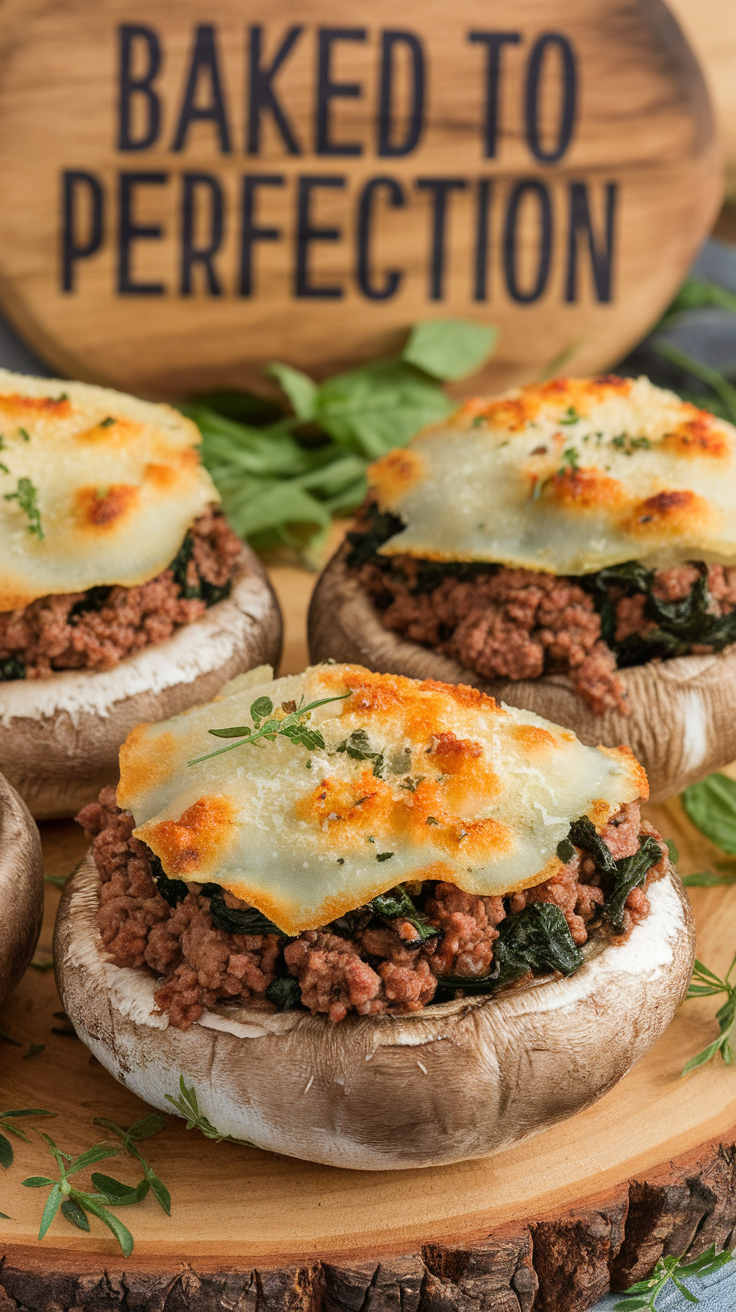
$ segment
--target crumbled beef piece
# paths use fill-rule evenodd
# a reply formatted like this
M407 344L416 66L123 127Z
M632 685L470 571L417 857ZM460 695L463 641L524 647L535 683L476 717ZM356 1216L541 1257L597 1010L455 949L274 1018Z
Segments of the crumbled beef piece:
M116 806L114 789L108 788L76 817L91 838L101 883L98 925L109 959L121 967L146 967L161 978L154 995L157 1006L175 1028L188 1029L207 1008L228 1000L262 1010L274 1010L265 992L284 967L299 981L302 1005L338 1023L351 1011L361 1015L419 1011L434 999L438 977L463 976L472 992L472 981L490 974L499 922L535 902L549 902L561 908L576 944L587 940L587 927L606 898L592 856L576 848L574 858L543 883L503 898L472 895L445 881L428 885L423 914L439 933L424 940L409 919L379 920L366 908L352 936L342 921L340 935L328 927L306 931L290 941L274 934L232 934L216 928L210 914L210 901L199 884L190 884L187 896L173 908L159 895L151 869L151 850L133 836L134 818ZM621 942L650 909L645 889L668 870L667 846L650 824L641 821L638 802L621 807L601 833L615 860L637 852L641 836L654 836L662 857L649 871L643 888L635 889L627 898L622 931L613 941ZM247 905L226 890L225 902L234 909ZM413 893L421 894L421 881Z
M441 941L432 954L431 969L436 976L454 975L480 978L488 974L493 956L493 943L498 936L497 925L506 915L501 897L485 897L472 895L449 883L438 882L433 897L426 902L425 913L430 922L442 931Z
M487 678L534 679L545 673L570 673L577 691L599 712L612 707L626 711L614 656L601 641L601 622L592 597L571 580L528 570L502 568L477 575L470 581L449 576L428 592L414 591L419 563L406 555L392 558L392 571L384 571L372 563L360 567L359 579L379 606L383 625L452 656L468 668Z
M284 958L291 973L299 979L302 1001L309 1010L328 1014L332 1021L342 1021L351 1007L361 1014L371 1014L375 1010L372 1004L380 992L381 978L359 955L356 946L347 940L329 932L313 930L304 933L284 949Z
M169 639L176 628L200 618L208 606L202 598L184 596L171 567L143 585L131 587L114 586L97 610L85 592L42 597L22 609L0 613L0 660L14 658L24 663L26 679L48 678L53 672L68 669L110 670L126 656ZM211 507L191 525L192 551L185 575L188 588L198 587L200 580L221 588L233 578L243 543L228 526L219 508Z
M698 579L700 571L691 565L684 564L657 571L652 588L654 595L663 601L670 602L683 599L688 596L694 584Z

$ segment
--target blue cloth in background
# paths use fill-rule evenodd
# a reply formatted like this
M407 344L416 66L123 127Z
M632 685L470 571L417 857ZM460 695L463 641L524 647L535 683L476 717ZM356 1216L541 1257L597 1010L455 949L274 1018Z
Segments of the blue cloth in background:
M714 306L685 312L677 324L662 335L691 355L730 374L736 371L736 317ZM736 293L736 247L711 239L703 247L692 271L695 277L716 283ZM688 1281L688 1286L699 1299L701 1312L736 1312L736 1259L733 1265L722 1269L703 1281ZM53 376L55 372L39 360L8 325L0 319L0 367L32 375ZM622 365L621 372L630 373L646 372L660 385L677 387L681 382L676 371L657 356L648 337ZM658 1298L657 1312L679 1312L691 1306L673 1285ZM604 1298L591 1312L609 1312L625 1295L617 1292ZM555 1312L568 1312L564 1307Z

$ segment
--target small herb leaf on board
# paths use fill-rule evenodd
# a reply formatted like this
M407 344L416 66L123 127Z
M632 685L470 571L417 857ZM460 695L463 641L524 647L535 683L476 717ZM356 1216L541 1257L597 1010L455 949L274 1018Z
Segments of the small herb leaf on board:
M701 1300L682 1283L683 1278L701 1278L717 1271L732 1261L733 1251L726 1249L716 1255L715 1245L711 1245L701 1256L690 1263L683 1262L683 1258L670 1255L659 1259L650 1276L630 1287L625 1297L615 1304L613 1312L638 1312L642 1309L647 1309L651 1312L658 1312L657 1298L669 1284L673 1284L688 1303L699 1304Z
M687 999L725 994L726 1000L715 1014L719 1029L719 1036L699 1053L688 1061L681 1072L683 1076L712 1060L719 1052L725 1064L731 1064L734 1055L731 1045L736 1019L736 983L731 982L731 974L736 964L735 955L723 980L702 963L696 959Z
M219 1131L212 1124L199 1110L195 1087L188 1088L182 1075L179 1082L180 1094L178 1098L167 1093L164 1098L171 1103L186 1120L186 1130L197 1128L207 1138L217 1142L227 1141L250 1147L255 1147L250 1142Z
M95 1118L94 1124L110 1130L121 1139L124 1151L139 1162L144 1172L144 1182L137 1187L140 1191L143 1183L147 1185L167 1215L171 1215L171 1199L169 1191L140 1151L137 1144L161 1132L167 1124L160 1113L156 1112L134 1123L127 1130L106 1118ZM97 1177L93 1175L92 1180L96 1182ZM109 1183L110 1177L104 1177Z
M408 342L402 353L402 359L438 379L451 381L462 378L474 372L484 364L494 349L498 335L497 328L467 321L451 319L438 319L421 322L413 326Z
M56 1113L41 1109L26 1108L28 1109L16 1109L0 1112L0 1130L6 1133L0 1133L0 1165L7 1170L12 1164L14 1156L13 1149L7 1135L10 1134L28 1144L31 1140L25 1130L13 1123L18 1119L37 1116L48 1117L56 1117Z
M691 820L714 844L730 855L736 855L736 782L723 773L715 773L700 782L685 789L681 796L684 809Z

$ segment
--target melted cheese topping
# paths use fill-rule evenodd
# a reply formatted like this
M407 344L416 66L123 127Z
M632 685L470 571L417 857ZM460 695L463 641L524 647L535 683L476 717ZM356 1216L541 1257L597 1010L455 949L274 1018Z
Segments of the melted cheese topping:
M642 379L611 379L558 380L511 391L496 399L470 399L447 421L422 431L407 450L391 452L372 466L368 474L381 508L399 515L407 526L381 547L381 554L405 553L436 560L485 560L559 574L582 574L635 558L658 567L695 559L729 564L736 562L736 428Z
M626 748L611 749L584 747L572 733L526 711L503 707L474 688L372 673L359 666L319 665L301 674L244 688L240 680L213 701L162 723L135 728L121 749L118 803L136 817L136 835L154 850L170 878L218 883L265 913L290 935L322 925L404 880L443 879L475 894L498 895L539 883L560 868L555 846L567 835L571 821L587 814L600 828L621 805L647 793L646 773ZM310 723L324 736L325 749L310 750L283 737L267 743L244 745L194 766L186 762L223 745L208 729L252 724L248 708L257 697L268 696L276 707L303 698L305 703L350 692L349 698L317 708ZM358 731L359 757L340 749Z
M83 591L95 585L138 585L154 577L172 562L190 525L218 495L198 456L199 432L195 425L172 407L145 402L108 389L83 384L24 377L0 369L0 611L21 607L44 595ZM14 495L22 478L31 481L44 538L29 531L29 516Z

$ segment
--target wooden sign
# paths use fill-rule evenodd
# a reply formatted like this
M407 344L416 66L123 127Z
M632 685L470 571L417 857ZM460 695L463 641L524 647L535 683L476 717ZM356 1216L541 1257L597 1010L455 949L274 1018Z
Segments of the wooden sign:
M731 200L736 199L736 6L732 0L670 0L671 6L702 63L713 100L726 155L728 196Z
M61 371L151 394L181 395L211 385L263 385L262 366L277 357L319 376L398 348L416 319L453 316L496 324L501 330L498 354L471 386L487 388L532 380L561 360L574 372L601 370L621 356L651 325L678 285L713 218L720 194L720 163L707 91L697 61L663 0L468 0L374 1L367 7L352 0L220 0L217 6L174 0L7 0L0 11L0 303L27 340Z

